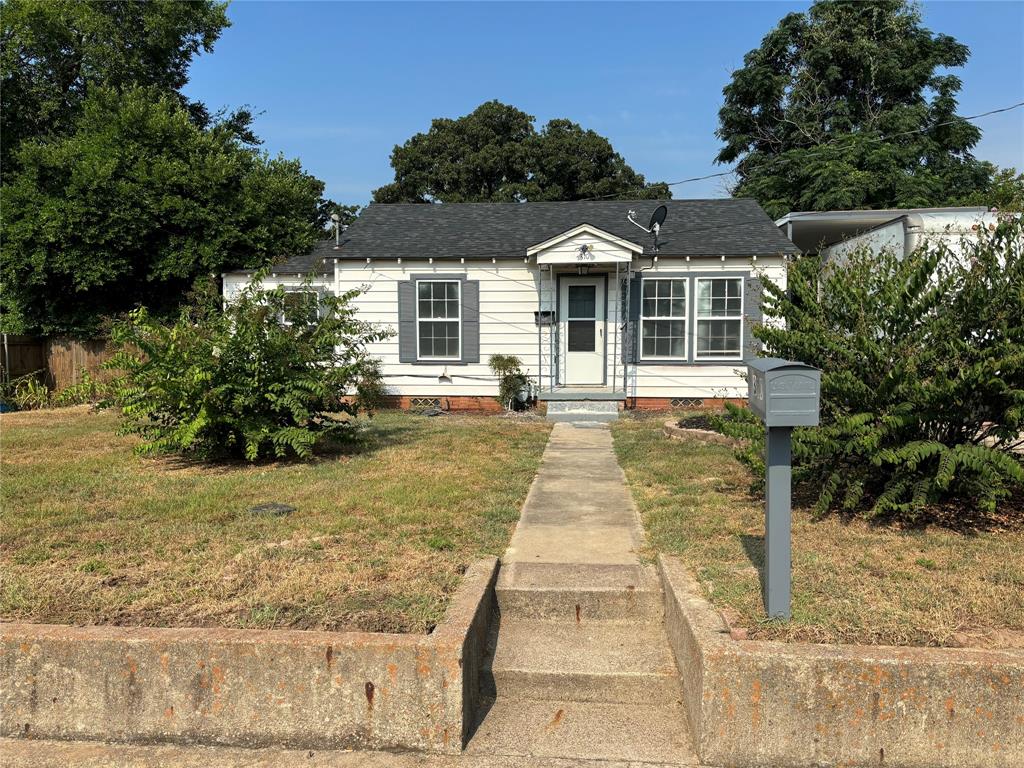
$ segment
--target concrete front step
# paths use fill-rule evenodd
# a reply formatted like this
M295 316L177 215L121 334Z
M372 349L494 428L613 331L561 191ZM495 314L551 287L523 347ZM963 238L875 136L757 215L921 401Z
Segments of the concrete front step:
M586 760L629 761L629 765L654 763L659 765L684 766L698 765L698 760L690 740L685 713L681 704L631 704L544 700L518 700L498 698L489 709L485 707L483 716L466 749L466 758L478 755L520 755L540 759L569 757Z
M484 665L481 689L487 695L497 695L504 699L564 700L583 702L646 703L675 703L681 699L678 673L661 624L641 622L622 623L545 621L526 619L510 619L503 616L495 638L493 655Z
M504 618L543 619L570 622L651 620L660 621L663 615L663 597L654 568L637 565L611 565L560 563L513 563L502 566L496 585L497 604Z
M560 400L547 402L547 420L561 422L606 422L615 421L619 416L620 403L616 401L582 400Z

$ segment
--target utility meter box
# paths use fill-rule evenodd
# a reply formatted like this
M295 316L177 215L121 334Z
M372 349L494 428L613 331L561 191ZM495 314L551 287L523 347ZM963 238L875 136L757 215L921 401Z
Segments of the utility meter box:
M748 361L748 400L750 408L769 427L818 426L821 371L803 363L774 358L758 358Z

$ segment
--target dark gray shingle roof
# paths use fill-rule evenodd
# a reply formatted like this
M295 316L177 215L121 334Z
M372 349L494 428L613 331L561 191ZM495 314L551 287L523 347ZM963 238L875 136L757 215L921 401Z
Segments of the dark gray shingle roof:
M585 223L642 246L646 255L652 254L653 238L627 221L628 210L636 210L638 221L645 225L658 204L668 205L668 216L660 234L660 256L764 255L799 252L753 199L710 199L706 200L533 202L529 203L409 204L370 204L343 235L341 252L328 248L325 254L346 259L385 258L523 258L527 248Z
M332 268L331 263L324 260L339 257L340 251L335 249L335 239L319 241L308 253L293 257L273 267L274 272L286 274L296 273L301 274L327 274Z

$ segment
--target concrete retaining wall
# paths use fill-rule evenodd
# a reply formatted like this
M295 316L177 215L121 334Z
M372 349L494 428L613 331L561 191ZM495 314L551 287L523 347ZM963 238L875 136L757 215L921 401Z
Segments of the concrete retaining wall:
M492 557L469 568L443 621L430 636L273 630L171 629L5 624L0 629L0 733L5 736L147 742L170 742L259 746L403 748L452 753L461 751L476 709L479 673L498 562Z
M1024 651L839 646L732 640L720 615L701 595L700 587L678 559L663 557L658 559L665 591L665 622L681 675L693 739L702 762L726 768L820 766L905 766L909 768L1005 768L1024 766Z

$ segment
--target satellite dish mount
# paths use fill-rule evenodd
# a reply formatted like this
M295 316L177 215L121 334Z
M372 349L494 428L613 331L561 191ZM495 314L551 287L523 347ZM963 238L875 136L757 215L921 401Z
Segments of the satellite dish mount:
M667 216L668 211L666 205L661 205L656 208L651 217L648 226L645 227L636 220L636 211L632 210L628 212L627 219L636 226L649 234L653 235L654 241L653 252L658 254L659 248L659 242L658 237L661 227Z

